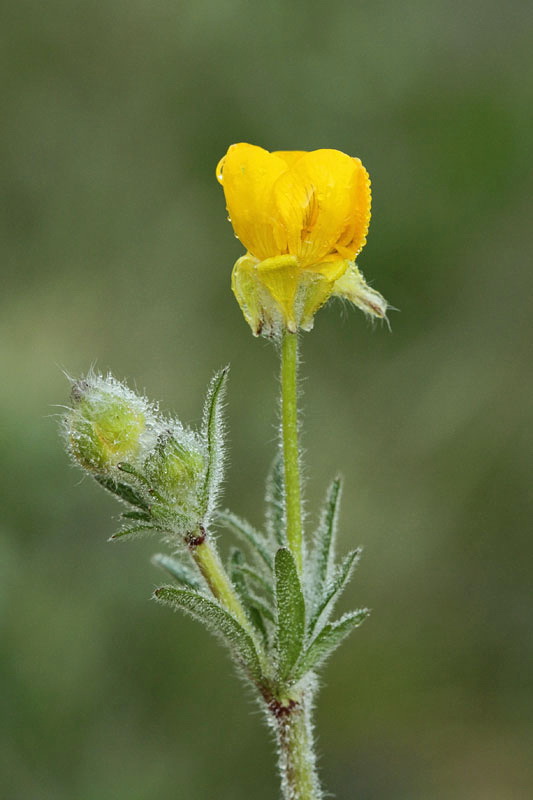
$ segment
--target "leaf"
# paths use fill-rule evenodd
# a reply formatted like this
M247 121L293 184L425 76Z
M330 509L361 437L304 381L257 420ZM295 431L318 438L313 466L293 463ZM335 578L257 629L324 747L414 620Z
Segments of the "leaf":
M241 550L232 547L228 562L228 570L231 582L242 599L246 598L247 590L246 579L240 568L244 561L244 557Z
M249 589L245 571L246 565L243 554L240 550L234 549L231 553L229 561L229 568L230 578L253 622L260 622L259 627L261 633L266 635L266 630L264 618L272 622L275 622L274 614L271 608L262 598L258 597Z
M272 585L268 579L263 576L263 575L245 562L244 563L236 565L236 569L240 570L246 577L255 582L257 586L263 590L269 598L274 597L274 590Z
M102 475L96 475L95 478L100 485L107 490L119 497L127 503L148 512L150 511L150 507L148 503L137 490L127 484L116 481L112 478Z
M334 604L341 595L349 581L354 569L360 559L362 548L356 548L348 554L337 568L330 582L325 585L323 593L319 598L309 625L309 632L311 634L326 610L331 614Z
M142 484L147 487L147 490L151 497L153 497L159 502L165 504L166 502L164 498L151 485L145 476L130 464L126 462L121 462L117 464L117 468L121 471L131 475L137 479Z
M264 536L245 520L239 517L228 510L217 512L217 520L226 527L251 546L252 550L271 571L272 567L272 559L268 547L268 543Z
M143 521L150 522L152 518L148 512L140 511L131 511L127 512L121 513L121 517L125 519L130 519Z
M283 546L287 544L286 540L285 525L285 495L282 452L279 451L273 461L267 476L265 501L266 505L265 520L267 533L271 540L279 545Z
M158 553L153 556L151 560L153 564L162 568L183 585L198 591L201 591L203 587L201 582L191 569L177 559L165 554Z
M327 624L304 652L296 668L294 679L299 679L309 671L318 669L348 635L368 617L370 612L367 608L349 612L335 622Z
M221 481L223 476L224 458L224 434L222 410L229 367L227 366L215 374L208 388L204 409L202 425L202 436L207 445L207 468L204 483L202 497L204 514L210 516L214 510Z
M242 667L252 680L259 681L262 675L261 667L255 646L251 637L236 620L233 616L216 603L193 591L185 589L180 589L170 586L160 587L155 592L155 597L161 602L182 610L201 622L215 635L219 637L228 647L237 663Z
M313 567L311 584L313 595L322 596L324 586L330 577L334 558L335 543L342 486L342 480L338 477L333 481L328 489L319 524L314 537Z
M301 652L305 630L305 605L294 557L288 548L281 548L276 552L275 563L277 623L278 674L281 680L286 679Z
M114 541L125 537L130 536L141 533L155 530L159 530L156 526L146 524L120 530L111 536L108 541Z

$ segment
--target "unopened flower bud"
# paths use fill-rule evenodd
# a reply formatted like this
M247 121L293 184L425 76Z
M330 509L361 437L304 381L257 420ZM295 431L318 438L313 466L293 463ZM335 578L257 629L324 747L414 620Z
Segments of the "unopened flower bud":
M74 383L72 390L73 407L66 415L64 424L69 450L73 458L86 470L99 474L107 473L122 462L135 463L143 449L154 441L157 423L153 410L145 399L137 395L110 376L90 375Z
M205 476L206 462L205 448L197 435L174 424L172 427L160 434L156 444L144 463L143 471L150 485L173 506L178 508L188 516L193 515L198 505L198 492Z

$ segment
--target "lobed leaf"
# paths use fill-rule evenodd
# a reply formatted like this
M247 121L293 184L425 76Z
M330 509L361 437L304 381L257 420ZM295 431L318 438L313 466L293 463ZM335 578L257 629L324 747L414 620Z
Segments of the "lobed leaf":
M155 590L156 599L174 608L183 610L202 623L215 635L219 637L228 647L237 663L241 666L251 679L257 681L261 679L262 672L256 649L252 638L230 613L225 610L219 605L194 591L167 586Z
M305 605L294 557L288 548L281 548L276 552L275 563L277 621L276 635L278 658L278 673L281 680L288 678L293 667L301 653L305 631Z
M335 622L327 624L304 652L296 668L294 678L298 679L311 670L317 670L351 632L351 631L360 626L370 613L369 609L360 609L353 612L349 612Z

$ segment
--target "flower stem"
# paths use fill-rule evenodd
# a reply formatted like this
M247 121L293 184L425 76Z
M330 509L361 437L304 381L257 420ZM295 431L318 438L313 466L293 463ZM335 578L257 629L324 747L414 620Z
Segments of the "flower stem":
M299 572L302 572L302 528L301 489L298 434L297 379L298 345L297 334L284 332L281 344L281 401L282 445L284 464L285 493L287 537L289 547L293 555Z
M239 599L223 566L218 553L214 544L208 535L205 534L190 542L189 547L192 556L213 594L221 603L241 624L247 631L249 628L249 621Z
M288 705L270 703L269 710L273 726L276 732L282 793L283 800L321 800L322 794L316 770L316 760L314 751L311 721L311 696L304 692L298 702L294 701Z

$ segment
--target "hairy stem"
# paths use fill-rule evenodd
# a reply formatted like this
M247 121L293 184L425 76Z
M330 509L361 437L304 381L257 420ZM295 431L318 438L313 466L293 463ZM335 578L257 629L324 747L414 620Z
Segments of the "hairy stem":
M316 760L314 751L311 720L311 695L303 692L300 698L284 704L274 701L269 704L269 712L272 725L275 729L278 747L278 756L283 800L319 800L323 797L316 770Z
M203 533L196 538L191 538L189 542L189 548L192 556L213 594L221 603L242 624L245 629L249 629L249 622L236 592L224 568L214 544L207 534Z
M284 465L285 498L288 545L293 555L299 572L302 572L302 523L300 467L298 433L297 380L298 345L297 334L285 332L282 339L281 348L281 408L282 442Z

